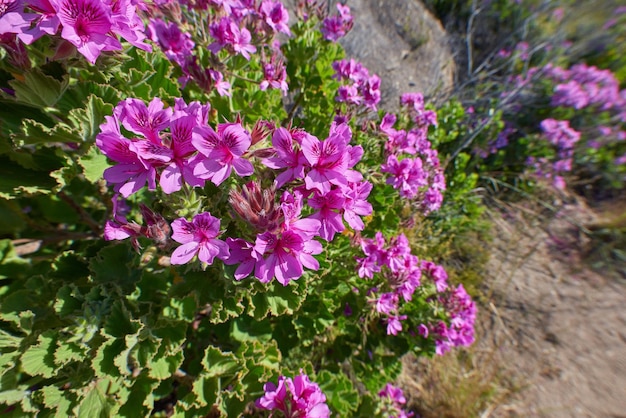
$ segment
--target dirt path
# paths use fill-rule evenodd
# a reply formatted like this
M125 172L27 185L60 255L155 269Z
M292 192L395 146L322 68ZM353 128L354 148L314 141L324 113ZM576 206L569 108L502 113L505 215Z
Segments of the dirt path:
M491 315L485 326L486 339L482 343L497 349L505 366L521 381L523 387L513 400L496 408L490 416L559 417L626 417L626 285L614 279L601 276L581 267L577 246L580 237L567 218L585 223L594 216L581 204L566 206L558 218L532 224L516 216L509 219L495 218L494 252L489 266L492 294L490 298Z

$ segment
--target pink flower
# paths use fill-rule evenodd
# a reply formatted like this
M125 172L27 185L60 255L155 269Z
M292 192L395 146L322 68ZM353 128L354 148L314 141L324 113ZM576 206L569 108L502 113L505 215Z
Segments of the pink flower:
M192 53L195 45L189 33L183 33L175 22L171 22L168 24L160 19L151 19L148 28L151 40L158 43L160 47L171 61L175 62L182 67L185 65L185 61Z
M279 188L290 181L304 177L304 162L306 161L302 152L296 148L292 135L287 129L280 127L274 131L272 138L272 144L276 155L272 157L268 158L263 161L267 167L278 170L286 168L287 169L278 175L275 180L276 188Z
M155 144L160 144L159 132L165 129L169 126L172 109L170 108L164 109L164 104L159 97L154 97L147 107L143 100L129 98L124 101L119 103L115 110L115 112L125 129L143 136Z
M263 0L259 8L260 13L266 24L275 32L281 32L287 35L291 35L291 33L288 24L289 16L287 10L280 1L270 0Z
M275 277L281 284L285 286L292 280L296 280L302 276L304 267L315 270L319 269L319 265L311 254L319 254L322 249L320 244L315 241L310 240L306 240L296 232L292 230L285 230L279 236L268 232L258 235L254 249L258 253L267 257L263 260L256 263L255 275L261 282L266 283Z
M328 138L323 142L312 136L307 136L302 139L302 150L305 157L311 168L305 177L305 184L308 190L317 189L322 195L329 192L332 184L339 186L347 186L348 182L346 176L346 172L351 159L349 152L348 144L351 138L351 132L349 126L345 124L333 125Z
M325 39L334 42L338 41L338 40L349 32L353 25L353 18L350 12L350 8L339 3L336 5L339 15L328 17L322 22L322 27L321 31Z
M248 60L250 59L250 54L256 52L256 47L250 44L251 38L250 32L245 28L239 28L236 22L227 17L223 17L218 24L210 25L210 35L217 40L208 47L209 50L217 54L222 48L226 48L232 53L239 53Z
M286 80L286 68L282 60L276 57L276 55L272 55L269 62L262 62L264 77L259 86L260 90L264 91L269 87L282 90L284 96L286 96L288 91L288 86Z
M311 382L307 375L302 372L293 378L279 376L278 386L270 382L264 385L265 395L259 399L254 404L259 408L274 411L281 411L286 418L330 418L330 410L326 404L326 398L324 394L316 383Z
M210 179L214 184L219 186L225 179L229 177L233 168L239 176L250 176L254 171L252 164L242 156L251 145L251 137L247 130L239 123L218 124L217 132L209 127L196 127L193 132L192 143L204 158L199 158L194 169L194 175L203 179Z
M141 189L147 182L150 190L156 190L156 171L154 167L138 157L136 144L125 138L121 135L117 118L109 116L105 116L106 122L100 126L101 131L96 138L96 144L107 157L120 164L107 168L104 172L103 177L108 182L115 185L114 190L127 197Z
M197 254L199 260L207 264L212 264L216 257L223 259L228 257L229 253L229 246L223 241L216 238L220 233L220 220L214 217L208 212L197 214L190 223L184 218L176 219L172 224L172 228L173 232L172 239L177 242L183 244L175 249L171 257L171 264L183 264L187 263Z
M392 315L387 317L387 335L397 335L402 329L402 325L401 321L407 319L407 315Z
M0 0L0 35L9 33L20 34L28 29L32 20L38 17L34 14L24 13L25 4L24 0Z
M320 236L324 239L329 242L333 240L335 233L345 230L341 215L338 211L344 206L345 200L342 195L341 190L335 189L324 195L320 194L316 191L313 197L308 200L308 206L318 210L310 218L320 220L321 225L320 232Z
M364 228L364 224L360 217L361 216L368 216L372 214L373 210L372 205L366 200L372 189L372 184L366 181L350 183L347 187L341 188L345 199L343 207L344 211L343 215L345 220L351 228L357 231L362 231Z
M112 28L110 9L102 2L98 0L49 0L55 9L62 26L61 36L76 46L79 52L86 57L93 65L102 51L109 51L122 49L120 42L115 38L108 35Z

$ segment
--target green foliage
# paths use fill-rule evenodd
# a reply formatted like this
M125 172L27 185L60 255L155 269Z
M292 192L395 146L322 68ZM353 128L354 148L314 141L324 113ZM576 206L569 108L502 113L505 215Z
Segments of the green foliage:
M434 285L425 281L401 313L408 315L405 333L389 337L382 317L373 309L372 288L385 286L385 278L360 279L356 258L364 256L358 240L379 231L388 238L404 233L412 239L413 251L420 259L442 259L453 250L454 238L479 228L482 208L477 190L478 176L471 172L473 159L461 142L469 134L462 105L452 101L437 111L440 125L429 134L443 161L448 157L446 203L438 214L422 218L385 180L379 171L384 155L384 141L374 128L380 115L364 112L350 122L355 144L363 147L364 155L357 168L374 185L369 199L375 212L364 219L365 231L339 233L316 258L321 267L284 286L276 281L262 283L252 277L235 280L235 266L194 262L184 266L170 265L173 243L168 235L164 242L153 242L144 237L113 244L102 239L105 222L113 218L112 192L102 177L110 163L94 144L101 125L121 100L134 98L148 102L157 96L170 108L177 98L211 104L210 123L219 123L239 117L248 129L261 120L300 129L325 139L338 106L335 97L339 86L331 64L345 56L341 45L323 39L316 16L292 26L293 34L282 47L290 91L286 98L279 89L260 91L261 58L210 54L203 44L197 62L208 68L220 59L233 94L225 97L191 79L184 88L176 81L183 73L161 51L149 52L130 47L116 55L102 55L95 67L73 57L54 60L48 52L51 40L42 39L27 48L32 55L31 66L20 73L9 63L3 62L2 87L11 87L16 95L0 95L0 219L0 289L0 409L10 416L136 417L141 416L259 416L253 402L264 394L264 384L304 370L322 389L335 416L367 416L376 410L378 390L399 376L402 356L410 352L425 356L434 355L434 342L414 332L420 324L449 320L436 300ZM209 211L222 219L223 236L252 236L248 226L233 216L227 193L240 181L231 179L218 188L211 184L171 195L143 190L128 199L131 210L124 215L132 227L142 228L141 203L165 218L168 224L175 218ZM269 188L272 172L258 162L259 181Z

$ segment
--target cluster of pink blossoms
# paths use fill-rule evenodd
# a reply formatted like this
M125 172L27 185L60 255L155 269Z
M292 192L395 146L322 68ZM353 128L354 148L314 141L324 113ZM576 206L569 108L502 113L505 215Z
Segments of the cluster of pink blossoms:
M252 274L262 282L268 282L274 277L283 285L302 276L304 268L316 270L320 266L313 256L322 252L322 246L315 238L331 241L337 233L345 229L344 220L352 228L359 231L365 229L361 217L370 215L373 207L366 201L372 187L354 167L363 156L363 148L349 144L352 134L348 125L332 123L328 138L322 141L302 130L273 127L270 122L258 122L251 135L239 121L219 124L215 130L206 122L210 106L194 102L187 104L179 98L173 108L168 108L156 97L147 106L142 100L128 99L119 103L111 116L107 116L96 139L96 145L115 165L105 170L104 177L124 199L147 185L149 190L156 190L158 183L165 194L177 193L184 186L203 187L208 180L219 187L233 172L242 177L252 176L256 170L251 160L260 159L264 167L274 170L275 180L271 189L264 189L259 181L252 181L229 192L232 211L247 223L250 239L228 237L224 243L216 237L220 234L220 221L208 212L196 215L192 221L178 219L171 224L172 239L183 245L174 251L171 260L173 264L185 264L197 256L203 263L212 264L216 257L231 265L238 265L234 276L239 280ZM145 225L141 227L127 221L121 212L114 210L114 219L108 222L105 231L105 239L122 239L141 236L153 238L157 230L163 231L164 227L155 228L155 215L144 216ZM250 149L253 144L260 144L271 135L271 147ZM300 185L277 196L279 190L295 183ZM307 218L302 216L305 201L310 213ZM167 238L160 237L159 244Z
M206 16L211 42L207 47L214 55L226 50L229 55L240 55L249 61L254 53L261 52L261 64L263 71L263 78L260 82L260 89L274 88L282 90L283 94L287 94L286 71L280 50L275 41L275 35L280 33L290 36L288 11L280 1L276 0L249 1L231 0L182 2L195 12L210 11ZM181 30L178 22L168 22L168 16L179 6L172 1L163 1L149 11L150 21L148 26L151 39L159 45L169 59L181 68L184 76L179 80L184 85L191 79L208 92L215 88L220 95L230 95L230 84L219 70L217 65L210 68L204 68L195 53L195 44L190 34Z
M574 153L574 146L580 139L581 134L569 126L569 121L565 120L561 121L553 119L544 119L540 125L544 136L555 148L557 153L555 161L550 162L545 158L538 158L530 157L527 164L535 168L535 175L544 178L552 180L554 186L559 189L565 189L565 181L561 174L571 171Z
M26 44L30 44L45 35L54 36L60 33L60 37L67 42L59 46L57 55L62 55L68 44L74 46L89 62L94 63L103 51L115 51L123 49L118 36L139 48L150 51L152 47L145 42L144 24L136 12L137 7L143 7L143 1L138 0L0 0L0 34L15 34L17 38Z
M330 410L326 403L326 398L324 394L316 383L310 381L307 375L302 372L293 378L280 376L277 385L271 382L266 383L264 386L265 394L255 402L256 407L265 410L282 412L285 418L326 418L330 417Z
M404 408L407 402L402 390L402 389L391 384L387 383L383 389L377 394L383 402L382 411L385 417L392 418L409 418L415 415L413 412L406 412Z
M402 323L408 316L400 314L402 301L409 302L417 288L421 286L425 276L435 285L438 300L446 311L450 319L450 327L442 321L435 324L421 324L417 330L425 339L432 333L436 344L436 352L441 355L454 346L467 346L474 342L474 326L476 306L460 284L456 290L450 290L448 283L448 275L443 267L430 261L419 260L411 251L408 240L403 234L390 239L387 243L381 232L377 232L374 239L362 239L361 248L366 256L357 260L359 277L371 279L375 273L381 273L385 280L383 287L389 291L379 293L379 288L372 289L371 293L378 293L372 301L377 312L384 316L387 327L387 335L396 335L403 330Z
M387 161L381 167L381 172L390 174L386 182L399 190L402 197L419 201L422 212L426 214L439 209L443 201L443 192L446 188L444 175L440 163L437 150L433 149L427 137L429 126L437 124L435 112L424 108L424 100L422 95L418 93L407 93L402 96L401 102L415 124L413 128L408 131L404 130L397 130L393 128L396 121L396 116L392 114L386 114L380 124L380 132L389 139L386 145ZM416 156L412 158L407 156Z
M353 59L347 60L336 61L332 64L335 71L334 78L347 83L339 87L338 93L336 99L339 102L346 103L354 106L358 106L362 105L371 110L376 111L376 106L381 100L380 84L381 80L376 74L370 76L368 69Z
M429 328L422 324L419 328L419 332L426 338L430 333L434 334L436 349L436 354L442 355L449 351L454 347L463 346L467 347L473 344L475 340L474 324L476 319L477 310L475 304L467 293L461 283L457 288L440 296L440 301L444 307L450 318L450 326L442 321L430 326Z
M602 110L617 109L622 122L626 122L626 90L619 91L619 82L610 70L603 70L583 64L577 64L568 69L564 69L560 67L546 66L547 75L558 83L555 88L551 100L552 106L558 106L571 107L575 109L580 109L590 106L595 106Z
M338 15L330 16L326 17L323 21L321 31L325 39L329 41L336 42L343 37L352 29L353 23L353 18L350 12L350 8L337 2L336 7L338 11Z

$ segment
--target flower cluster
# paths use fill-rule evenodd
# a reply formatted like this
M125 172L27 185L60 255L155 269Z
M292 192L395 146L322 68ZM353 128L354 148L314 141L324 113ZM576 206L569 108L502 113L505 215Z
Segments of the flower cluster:
M558 67L546 66L547 74L557 81L551 100L552 106L558 106L571 107L575 109L581 109L590 106L594 106L602 110L618 108L623 112L622 122L626 122L626 90L619 92L619 82L610 70L603 70L583 64L577 64L568 69Z
M169 194L180 190L184 183L194 186L203 186L206 179L216 178L216 184L230 174L230 170L236 163L236 171L242 175L250 175L251 164L247 161L239 163L241 154L246 151L250 144L250 137L240 124L225 124L218 126L218 133L214 132L207 124L209 105L202 105L198 102L193 102L188 105L181 99L177 99L175 108L165 108L164 104L159 98L155 98L147 105L141 100L129 98L119 103L115 108L112 116L106 116L106 122L100 126L100 132L96 138L96 144L106 156L117 164L105 170L104 179L114 186L114 190L126 198L148 184L148 190L155 190L157 181L165 193ZM137 135L130 139L122 134L121 125L128 132ZM206 144L209 140L204 137L214 140L213 146ZM210 170L206 165L210 162Z
M386 182L400 191L400 196L420 202L420 207L424 215L439 209L443 200L443 192L446 188L444 175L440 163L437 150L433 149L427 137L429 125L436 125L436 112L424 109L423 95L416 93L407 93L402 96L402 104L411 117L414 125L410 130L397 130L393 128L397 118L394 114L386 114L380 124L380 131L388 140L385 147L387 155L386 163L381 166L381 172L390 174Z
M336 42L343 37L352 29L353 23L353 18L350 12L350 8L337 2L336 7L339 15L329 16L323 20L321 31L325 39L329 41Z
M186 15L178 12L179 18L174 21L169 21L173 6L170 0L150 9L150 20L149 27L151 39L159 45L169 59L181 68L183 75L179 81L184 85L191 79L201 88L207 91L217 90L218 94L230 96L231 84L224 79L221 69L220 57L223 50L227 56L240 55L247 60L251 59L252 55L260 52L263 77L259 84L260 89L275 88L282 90L285 95L288 89L285 67L275 36L280 33L290 36L289 15L282 2L275 0L263 0L259 2L225 1L184 2L191 14L199 14L195 17L208 23L209 41L194 40L190 34L181 29L188 24ZM195 48L207 49L214 54L209 65L198 57L207 54L197 54Z
M380 273L384 279L383 289L388 291L381 291L380 287L374 288L369 292L376 295L371 301L377 313L382 315L387 326L387 335L396 335L403 330L402 321L407 320L407 315L401 315L401 303L411 301L416 290L423 285L423 280L428 279L434 286L436 292L434 297L443 308L449 318L450 326L441 320L433 325L421 324L417 331L426 339L431 333L435 339L437 354L443 354L454 346L468 346L473 342L476 308L474 303L461 285L456 290L450 290L448 283L448 275L443 267L430 261L420 260L412 254L408 240L403 234L386 241L381 232L377 232L373 239L363 238L360 245L366 257L357 259L359 277L372 279L375 273Z
M474 330L474 325L476 318L477 309L475 304L465 290L461 283L456 289L445 293L439 298L449 316L450 320L450 326L441 321L430 327L430 332L434 335L436 347L436 353L441 356L452 349L450 348L461 346L470 346L475 341ZM427 327L423 326L419 329L423 336L428 336Z
M277 386L270 381L264 385L265 394L255 402L256 407L262 409L272 411L279 411L283 413L285 418L326 418L330 417L330 410L326 403L326 398L324 394L316 383L310 381L309 377L301 371L300 375L295 376L294 379L280 375Z
M116 106L112 116L107 116L96 139L96 145L115 165L105 170L104 177L125 199L147 185L149 190L156 190L158 183L165 194L171 194L187 187L203 187L208 180L218 187L234 172L243 177L254 175L255 168L251 160L258 156L266 169L271 169L276 180L271 188L263 188L260 181L255 180L229 192L232 209L247 224L245 237L228 237L225 242L218 240L220 220L207 213L199 214L190 222L181 218L172 223L172 239L182 245L175 250L171 258L172 264L185 264L197 255L199 260L211 265L216 257L231 265L238 264L234 277L239 280L252 274L265 284L275 277L283 286L302 276L304 268L316 270L320 266L313 256L322 253L322 245L314 239L319 236L328 242L345 229L344 220L353 230L362 231L365 225L360 217L370 215L373 207L366 201L372 187L354 167L363 156L363 148L349 144L352 134L348 125L332 123L328 139L322 141L302 130L273 127L271 123L257 123L251 135L240 122L220 123L214 130L207 122L209 106L177 99L174 109L168 107L157 97L147 105L141 100L127 99ZM105 239L123 239L132 237L135 245L137 236L147 236L138 225L129 222L114 210L114 219L107 223ZM250 150L252 143L259 144L271 135L272 147ZM305 202L310 216L302 217ZM285 188L295 183L300 186L290 189Z
M30 44L45 35L54 36L60 33L60 37L66 42L74 46L92 65L103 51L115 51L123 49L118 36L136 47L149 51L152 47L145 42L144 24L136 12L137 7L142 5L143 1L83 0L4 0L4 7L0 8L0 34L13 33L24 43ZM61 44L57 52L57 56L65 45Z
M336 98L338 102L346 103L355 106L363 105L365 108L376 111L376 106L381 100L380 84L381 80L377 75L370 75L368 70L358 62L353 59L337 61L333 63L333 68L335 72L334 78L347 83L340 86Z
M406 412L404 408L407 402L402 390L402 389L391 384L387 383L383 389L379 391L378 395L382 402L381 412L385 417L394 418L409 418L414 416L414 412Z
M538 158L530 157L527 164L535 168L535 175L548 179L552 179L554 186L559 189L565 189L565 181L561 174L571 171L575 145L580 139L580 133L571 128L568 120L560 121L553 119L546 119L541 122L540 126L544 136L556 149L556 159L550 162L547 158Z
M398 236L389 240L388 245L381 232L377 232L373 239L361 239L361 247L366 257L357 260L359 277L372 279L375 273L381 273L385 279L385 288L390 291L380 293L372 301L377 312L385 317L388 335L397 335L402 329L402 322L408 316L399 314L401 301L407 302L411 301L414 293L421 284L422 270L422 265L417 257L411 253L411 249L408 240L404 234ZM442 281L438 286L447 287L445 271L442 269ZM374 289L375 293L380 289Z

